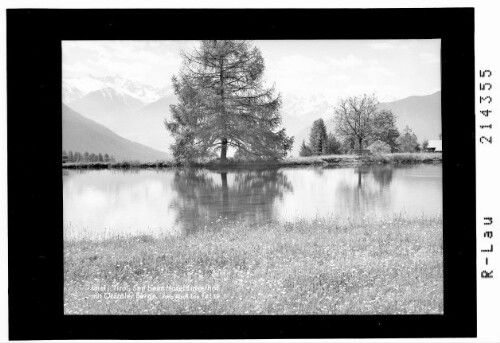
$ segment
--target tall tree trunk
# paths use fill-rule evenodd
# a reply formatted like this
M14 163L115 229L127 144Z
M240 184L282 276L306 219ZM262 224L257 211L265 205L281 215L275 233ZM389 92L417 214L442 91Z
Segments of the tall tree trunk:
M221 158L220 156L221 161L226 161L227 159L227 138L222 138L221 147Z
M221 99L222 105L222 112L224 123L224 131L227 130L227 121L225 105L224 92L224 60L221 56L220 61L220 70L219 75L221 87L220 92ZM227 138L225 137L221 139L221 161L226 161L227 159Z

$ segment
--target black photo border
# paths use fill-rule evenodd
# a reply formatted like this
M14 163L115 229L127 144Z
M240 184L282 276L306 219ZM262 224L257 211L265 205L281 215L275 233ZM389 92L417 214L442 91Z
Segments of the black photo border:
M8 155L9 337L13 340L54 339L86 339L279 338L319 338L476 337L475 190L474 81L474 8L429 8L425 9L7 9L7 101ZM61 40L154 40L207 39L426 39L441 38L443 169L444 263L444 315L267 316L84 316L63 314L63 216L61 155Z

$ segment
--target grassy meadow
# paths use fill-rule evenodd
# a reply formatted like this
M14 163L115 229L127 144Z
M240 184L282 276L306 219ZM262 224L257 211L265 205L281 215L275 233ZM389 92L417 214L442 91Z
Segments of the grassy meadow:
M405 218L396 216L388 219L371 219L367 222L339 222L333 219L305 220L291 223L279 222L255 226L219 221L211 230L185 237L154 238L149 236L112 238L102 241L65 241L64 255L65 263L64 307L66 314L438 314L443 313L442 217Z
M291 157L279 162L286 166L301 165L352 165L375 164L402 164L425 163L431 163L442 162L442 153L388 153L386 154L358 155L324 155L304 157Z

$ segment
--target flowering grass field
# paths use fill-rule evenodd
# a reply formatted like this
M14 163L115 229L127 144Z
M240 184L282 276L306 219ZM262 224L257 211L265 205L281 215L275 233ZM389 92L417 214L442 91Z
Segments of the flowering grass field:
M318 220L287 223L273 223L251 227L236 223L219 223L213 230L190 236L157 239L147 236L110 239L102 242L82 241L66 241L64 251L65 267L64 306L66 314L438 314L443 313L442 217L395 218L340 224L333 220Z

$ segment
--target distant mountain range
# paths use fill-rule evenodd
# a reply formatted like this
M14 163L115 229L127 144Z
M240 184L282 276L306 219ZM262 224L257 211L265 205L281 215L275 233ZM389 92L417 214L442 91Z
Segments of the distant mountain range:
M102 89L90 92L82 97L71 102L69 104L72 108L90 118L90 119L99 121L106 125L113 125L114 122L118 122L122 119L126 119L127 115L144 106L144 103L140 100L120 91L114 89L110 87L107 87Z
M176 98L171 87L156 88L116 76L102 77L87 76L82 78L73 78L65 79L63 83L63 102L83 116L104 126L123 138L133 141L163 152L170 154L169 148L174 140L165 128L164 121L170 117L170 105L176 103ZM285 94L283 98L283 104L281 109L283 126L287 129L287 134L295 137L295 142L292 154L297 156L303 140L308 141L310 129L316 119L323 118L329 132L334 132L332 119L335 102L320 94L308 97ZM413 96L395 101L380 103L380 108L392 110L397 117L397 126L401 133L407 124L417 136L420 142L426 139L437 139L441 131L441 91L430 95L422 96Z
M165 153L126 139L116 134L107 128L81 115L64 104L62 109L63 145L63 151L83 152L108 154L115 157L117 161L125 160L147 162L169 159L169 155Z
M398 128L401 133L407 124L417 136L420 143L424 140L438 139L441 132L441 92L439 91L432 94L424 96L412 96L399 100L380 104L379 108L391 110L397 117L397 124Z
M119 92L130 96L139 100L144 103L150 103L155 101L165 95L172 92L170 86L160 88L123 78L117 75L102 77L98 77L90 75L85 75L87 76L70 78L66 77L63 81L63 102L67 104L91 92L107 88L111 88Z
M92 91L68 103L67 105L82 115L103 125L122 137L135 141L161 151L168 152L170 146L173 140L166 130L164 120L169 117L169 104L175 101L173 94L168 94L157 99L151 103L144 103L143 100L134 97L127 92L109 87Z

